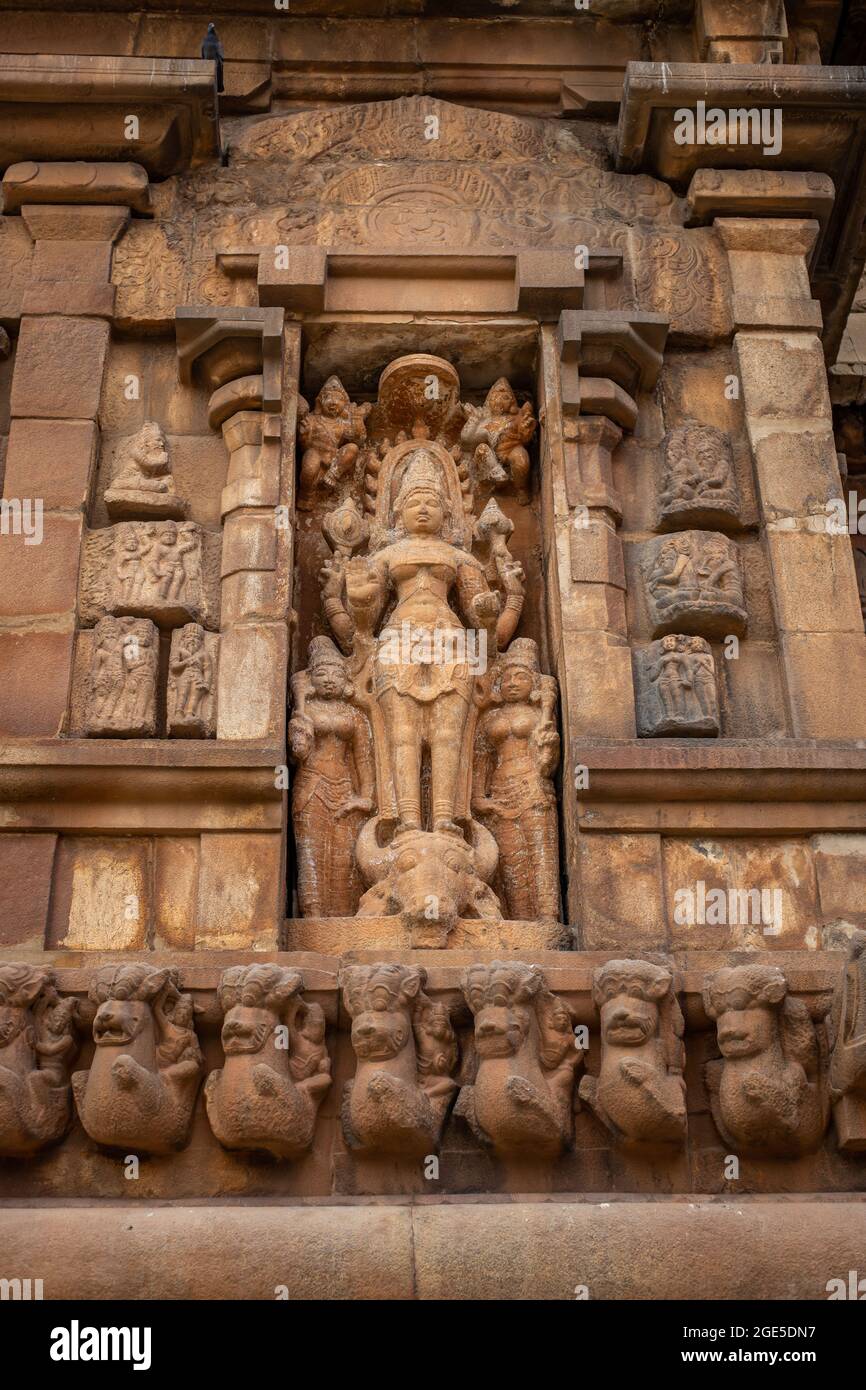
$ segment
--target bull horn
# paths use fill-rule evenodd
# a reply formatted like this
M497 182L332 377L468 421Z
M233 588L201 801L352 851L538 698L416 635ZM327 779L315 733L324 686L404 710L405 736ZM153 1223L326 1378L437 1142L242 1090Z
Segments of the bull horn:
M497 842L491 832L477 820L470 820L470 832L476 871L478 875L484 882L489 883L495 874L498 863L499 853Z
M377 833L382 817L374 816L365 822L358 836L355 846L355 855L357 863L366 882L371 885L384 877L390 867L393 854L390 846L379 846L377 839Z

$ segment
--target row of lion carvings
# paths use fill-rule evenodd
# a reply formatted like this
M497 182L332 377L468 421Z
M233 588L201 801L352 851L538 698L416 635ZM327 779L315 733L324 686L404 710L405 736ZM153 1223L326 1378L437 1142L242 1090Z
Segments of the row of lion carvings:
M460 987L474 1030L461 1058L452 1004L427 995L425 969L396 962L346 966L339 980L356 1058L355 1077L345 1087L341 1114L346 1143L352 1150L416 1157L435 1152L451 1107L485 1146L506 1157L554 1158L573 1143L575 1113L583 1102L619 1143L637 1152L680 1149L687 1137L683 1024L674 969L656 960L610 960L593 971L593 999L601 1019L599 1073L581 1075L585 1052L568 1002L551 991L540 967L519 961L480 963L465 969ZM51 970L22 964L0 966L0 1156L26 1157L63 1138L72 1120L72 1095L82 1125L92 1141L108 1149L165 1155L185 1146L204 1069L190 994L181 992L176 969L132 963L99 968L90 983L95 1048L90 1069L71 1073L78 1047L75 999L59 997ZM719 1056L706 1063L705 1076L715 1127L732 1152L763 1157L797 1157L820 1146L834 1105L840 1149L866 1150L866 932L855 938L830 1021L834 1049L830 1058L822 1007L792 996L780 968L760 962L723 968L708 977L702 993L706 1016L715 1022ZM225 1148L296 1159L311 1147L319 1106L332 1081L322 1006L304 999L301 971L269 963L227 968L218 987L225 1065L208 1075L203 1092L211 1129Z

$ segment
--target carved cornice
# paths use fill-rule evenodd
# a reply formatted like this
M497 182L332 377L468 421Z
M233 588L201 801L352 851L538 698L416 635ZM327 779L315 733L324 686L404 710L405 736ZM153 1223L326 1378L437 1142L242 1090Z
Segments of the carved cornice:
M3 166L29 160L137 160L151 176L165 177L218 158L221 149L213 63L198 59L124 57L59 54L0 54L0 162ZM127 138L127 116L135 116L139 122L138 138Z
M279 746L198 740L145 740L47 739L10 742L0 745L0 827L6 830L110 831L142 834L210 830L280 831L283 793L275 787L275 768L286 760Z
M861 232L866 212L866 68L830 68L781 65L661 63L633 62L628 67L619 118L617 167L624 172L645 171L663 179L684 193L696 169L784 170L826 174L833 181L836 197L813 273L814 291L824 310L826 352L833 359L865 261ZM776 156L765 155L760 144L677 143L674 137L674 115L679 109L695 110L700 100L708 108L780 110L782 117L782 148ZM768 194L768 211L751 210L754 216L774 215L773 197Z

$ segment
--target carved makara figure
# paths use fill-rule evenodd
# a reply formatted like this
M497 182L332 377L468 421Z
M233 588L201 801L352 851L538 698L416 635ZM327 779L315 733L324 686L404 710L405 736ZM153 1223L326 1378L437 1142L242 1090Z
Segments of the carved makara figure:
M497 486L508 481L512 483L519 501L524 504L529 503L529 488L530 458L526 447L531 441L538 425L528 401L519 408L514 393L506 378L500 377L491 388L482 407L465 405L466 421L461 432L460 443L473 452L473 472L478 482Z
M90 1070L75 1073L72 1078L76 1107L87 1134L98 1144L127 1151L156 1154L170 1153L185 1146L204 1062L193 1026L192 996L179 992L177 970L136 963L102 968L92 978L88 998L97 1005L93 1026L95 1050Z
M803 1154L818 1147L828 1123L830 1099L827 1086L825 1037L817 1029L805 1002L789 996L786 978L776 966L755 964L721 969L708 979L703 992L706 1015L717 1021L717 1038L722 1057L707 1062L706 1079L715 1124L724 1141L738 1153L784 1157Z
M644 736L702 736L719 734L719 714L714 662L711 649L705 639L670 633L652 644L646 652L637 654L639 735Z
M125 442L119 454L114 475L105 495L105 501L109 516L113 519L140 517L185 518L188 511L188 503L176 496L165 435L157 423L148 420L137 433Z
M493 667L491 705L480 716L476 728L472 808L496 839L499 851L499 875L507 917L514 919L559 919L558 824L555 793L550 779L559 762L560 739L556 726L556 679L541 674L536 643L530 639L515 639Z
M683 1031L684 1022L675 993L671 970L643 960L610 960L593 972L593 998L601 1016L601 1065L598 1077L583 1076L578 1091L599 1119L621 1142L643 1147L656 1144L683 1144L686 1132Z
M355 1078L345 1088L342 1110L344 1135L349 1147L374 1152L392 1152L411 1159L436 1151L449 1105L458 1087L452 1076L458 1060L458 1046L447 1008L425 996L426 972L422 968L392 963L346 967L339 976L345 1008L352 1019L352 1043L357 1059Z
M658 637L677 631L712 637L744 633L747 622L739 557L735 542L718 532L695 530L677 533L654 546L644 570L650 605L653 637Z
M835 992L832 1013L833 1048L830 1061L829 1086L839 1147L844 1152L866 1152L866 932L858 931L852 937L845 969L840 985Z
M665 440L663 481L659 497L659 526L684 525L711 526L737 519L739 500L729 439L722 431L710 426L691 423L671 430Z
M469 967L461 981L465 999L475 1018L475 1047L477 1067L473 1083L462 1087L454 1113L462 1116L479 1139L505 1154L517 1156L556 1155L572 1141L575 1074L583 1059L583 1051L575 1046L572 1014L565 1001L551 993L539 968L523 962L497 962Z
M77 1050L75 1027L76 999L59 999L51 971L25 964L0 965L0 1157L26 1157L61 1139L69 1127L72 1111L69 1071Z
M302 973L272 963L230 967L221 977L217 998L225 1016L221 1033L226 1065L208 1075L204 1088L208 1118L215 1136L226 1148L267 1152L278 1158L297 1158L311 1146L319 1106L331 1083L331 1064L325 1044L325 1017L320 1005L304 1001Z
M338 377L331 375L324 384L312 409L300 415L299 436L303 452L300 466L298 507L307 510L313 505L316 490L320 485L333 492L344 478L353 472L361 448L366 442L366 419L372 407L369 403L359 406L353 404Z
M374 777L371 735L367 717L352 701L353 689L344 660L329 637L316 637L310 642L307 669L293 679L294 711L288 729L289 753L298 766L293 785L292 807L298 869L298 894L301 911L306 916L354 915L363 888L355 856L355 845L363 819L374 810Z
M158 633L153 623L146 619L108 617L100 620L94 628L89 675L89 696L85 713L85 731L89 736L128 737L152 737L156 731L156 691L158 668Z
M200 624L190 623L172 632L167 693L167 721L169 734L178 737L212 737L215 732L216 651L219 639L216 634L207 633Z

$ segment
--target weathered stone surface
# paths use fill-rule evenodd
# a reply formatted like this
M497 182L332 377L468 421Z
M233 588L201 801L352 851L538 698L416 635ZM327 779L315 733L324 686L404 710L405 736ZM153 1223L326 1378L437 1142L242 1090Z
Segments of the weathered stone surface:
M11 399L13 416L59 419L95 419L98 411L101 381L109 335L109 324L93 319L54 316L43 318L26 317L22 320Z

